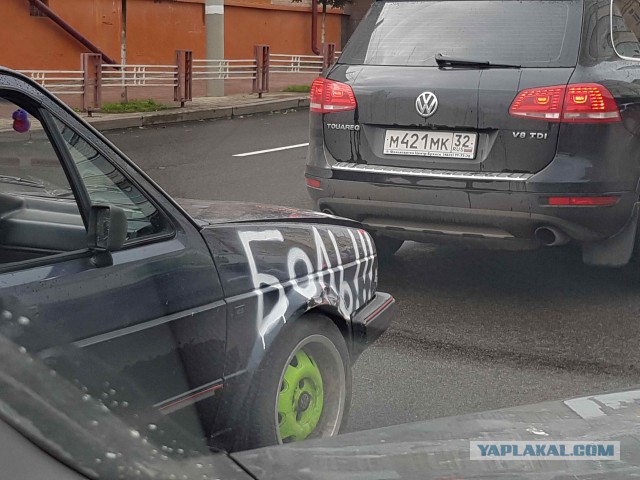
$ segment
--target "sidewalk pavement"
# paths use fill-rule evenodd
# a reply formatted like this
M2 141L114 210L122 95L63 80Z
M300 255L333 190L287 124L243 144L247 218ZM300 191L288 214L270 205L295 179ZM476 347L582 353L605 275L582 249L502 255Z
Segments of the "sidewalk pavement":
M221 97L200 97L185 103L185 107L177 107L155 112L112 114L93 112L91 116L85 113L80 115L100 131L127 128L131 128L180 122L232 117L292 109L305 108L309 106L308 94L279 92L277 93L265 93L261 99L255 94L232 95Z

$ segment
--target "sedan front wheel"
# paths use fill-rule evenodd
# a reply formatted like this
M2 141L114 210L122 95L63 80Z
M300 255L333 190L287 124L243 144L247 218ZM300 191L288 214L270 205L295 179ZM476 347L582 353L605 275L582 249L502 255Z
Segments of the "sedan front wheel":
M351 400L351 372L348 349L341 332L330 319L320 314L310 313L284 327L271 347L263 362L253 392L249 418L245 438L245 449L337 435L346 420Z

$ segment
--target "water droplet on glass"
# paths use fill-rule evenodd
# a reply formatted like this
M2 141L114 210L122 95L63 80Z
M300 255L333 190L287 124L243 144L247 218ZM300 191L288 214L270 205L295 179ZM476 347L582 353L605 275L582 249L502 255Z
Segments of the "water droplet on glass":
M181 455L184 454L184 450L182 448L178 448L180 449L177 449L177 453Z
M122 403L121 401L121 406L125 408L129 406L129 403L127 401L123 401Z
M135 430L131 429L133 430L130 430L130 433L133 438L140 438L140 434L139 431Z
M103 462L102 461L100 458L96 458L95 461L95 463L99 464Z
M92 420L90 423L91 426L98 426L99 424L100 423L96 420Z
M113 459L117 458L117 457L116 453L112 452L106 452L105 455L105 457L109 459Z
M19 316L21 317L18 317L17 322L21 325L25 326L29 325L30 321L30 319L26 317L23 316Z
M200 469L201 469L205 466L201 463L196 463L196 465L195 466Z
M13 315L10 311L4 310L2 312L2 318L5 320L10 320L12 319Z
M148 426L149 430L152 430L153 431L157 429L157 425L153 424L149 424Z
M87 394L83 394L85 395L81 395L83 396L81 397L83 401L89 401L91 399L91 395Z
M114 395L116 394L116 390L112 388L108 390L109 395Z
M58 373L54 370L50 370L50 375L52 376L56 376L57 374Z
M20 346L18 349L18 351L22 354L23 354L27 353L27 349L23 346Z
M165 455L161 455L160 457L161 459L166 461L166 459L167 461L169 457Z
M154 449L153 448L152 453L153 455L157 455L158 454L158 450Z
M100 407L101 410L105 412L109 412L110 411L108 407L106 405L102 404Z
M170 480L175 480L177 478L175 474L170 474L169 477Z
M116 401L113 401L110 403L110 407L114 408L118 406L120 404Z

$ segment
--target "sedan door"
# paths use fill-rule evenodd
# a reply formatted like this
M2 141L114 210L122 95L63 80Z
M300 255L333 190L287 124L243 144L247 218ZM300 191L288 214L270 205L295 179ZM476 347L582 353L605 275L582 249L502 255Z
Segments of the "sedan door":
M12 78L12 87L0 91L0 130L0 297L27 307L30 317L13 318L8 310L0 316L0 332L31 353L36 353L61 374L74 371L73 381L81 384L87 394L101 399L106 407L128 416L151 419L156 415L169 415L199 435L211 427L217 405L216 394L222 387L226 329L226 308L215 266L197 227L144 176L131 165L110 144L49 97ZM104 267L87 247L87 219L92 205L109 205L123 209L127 217L127 239L122 249L110 253L111 261ZM93 378L90 370L79 376L73 353L79 349L89 353L140 392L138 405L118 396L118 387L101 378ZM14 113L27 121L16 125Z

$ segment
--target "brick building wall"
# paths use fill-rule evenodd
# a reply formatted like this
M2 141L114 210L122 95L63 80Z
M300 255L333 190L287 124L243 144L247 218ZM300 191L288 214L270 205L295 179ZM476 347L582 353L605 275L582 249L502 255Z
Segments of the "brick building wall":
M129 64L162 64L173 63L176 49L193 49L195 58L205 58L206 34L204 12L205 0L127 0L127 60ZM0 64L11 68L22 69L49 69L53 70L76 69L80 67L80 54L87 51L85 47L66 33L48 17L33 16L28 0L0 0L0 46ZM120 61L121 0L47 0L49 7L94 44L116 61Z
M229 59L250 58L253 53L253 46L257 44L270 44L272 53L312 55L311 44L311 12L310 1L292 3L290 0L225 0L224 4L225 40L225 57ZM336 44L339 50L341 46L341 37L343 10L332 9L328 12L326 22L326 40ZM318 14L318 32L317 45L320 46L320 34L321 14Z

